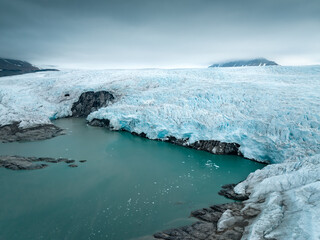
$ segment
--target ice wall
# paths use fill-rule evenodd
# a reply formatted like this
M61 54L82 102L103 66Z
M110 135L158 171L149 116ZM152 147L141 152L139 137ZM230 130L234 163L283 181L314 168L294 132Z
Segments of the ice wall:
M70 116L72 103L77 101L82 92L104 90L110 91L116 96L116 102L112 105L92 113L88 117L88 121L95 118L109 119L114 129L123 129L139 133L144 132L150 138L164 138L170 135L179 138L189 138L190 142L207 139L239 143L243 154L249 158L274 163L249 175L247 179L235 188L238 193L246 192L251 194L249 200L245 202L246 206L260 209L261 213L246 229L243 239L320 239L320 207L319 203L320 191L320 66L292 67L260 67L165 70L119 70L97 71L68 71L40 73L0 78L0 125L21 121L21 127L31 126L37 123L46 123L55 118Z
M145 132L150 139L163 138L170 135L179 138L189 138L191 143L197 140L218 140L228 142L238 142L241 146L241 150L246 157L262 161L277 162L282 162L286 159L299 159L305 156L310 156L320 152L319 142L320 138L320 67L277 67L257 67L202 69L160 70L117 70L95 71L67 71L30 74L0 79L0 125L17 120L22 121L21 126L27 126L37 123L47 122L51 119L70 115L72 103L76 101L83 91L94 90L107 90L113 92L117 98L116 102L111 106L102 109L89 115L88 120L95 118L108 118L115 129L124 129L138 133Z

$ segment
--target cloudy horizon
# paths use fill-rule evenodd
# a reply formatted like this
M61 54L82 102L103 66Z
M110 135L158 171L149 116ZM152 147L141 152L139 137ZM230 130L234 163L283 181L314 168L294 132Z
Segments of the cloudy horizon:
M320 2L316 0L303 1L295 0L277 0L260 1L246 0L242 1L230 0L223 1L195 0L168 0L158 1L154 0L112 1L95 0L91 2L83 0L56 1L42 0L0 0L0 57L26 60L36 65L54 65L59 67L84 68L144 68L161 67L166 68L189 67L206 67L216 62L221 62L229 60L263 57L277 62L282 65L307 65L320 64Z

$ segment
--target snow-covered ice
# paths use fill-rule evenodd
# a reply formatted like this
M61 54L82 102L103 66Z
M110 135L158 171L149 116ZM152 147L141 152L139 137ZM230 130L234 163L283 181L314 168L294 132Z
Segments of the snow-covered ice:
M90 114L87 120L108 118L115 129L123 129L139 133L144 132L151 139L173 136L180 138L189 138L190 142L208 139L239 143L245 157L267 162L274 163L249 175L248 179L236 187L237 192L251 192L247 205L254 204L263 211L249 227L246 237L250 239L260 239L262 235L269 238L284 239L319 239L320 235L318 228L320 217L319 205L320 189L320 66L292 67L271 66L267 67L256 67L166 70L153 69L145 70L116 70L82 71L72 70L57 72L45 72L0 78L0 126L15 121L21 121L20 126L25 127L40 123L47 123L52 119L71 115L71 107L83 91L96 90L106 90L112 92L116 98L115 103ZM262 198L265 202L257 204Z
M145 132L150 139L161 138L171 135L180 138L190 138L190 141L213 139L228 142L238 142L241 146L241 150L246 157L262 161L281 162L289 158L300 158L307 155L313 155L319 152L320 130L320 90L320 67L257 67L173 70L118 70L96 71L68 71L28 74L0 79L0 125L15 121L21 121L21 126L28 126L38 123L44 123L55 118L69 116L71 107L83 91L92 90L106 90L111 91L116 95L117 101L112 105L91 114L87 119L100 118L108 118L115 129L124 129L138 133ZM65 97L66 92L71 96Z
M269 165L262 169L250 174L246 180L236 186L235 191L239 193L247 192L251 193L250 198L246 203L246 207L250 207L259 208L262 212L247 229L247 233L242 239L320 239L320 228L319 230L320 218L320 154L311 157L307 157L298 161L287 161L283 163ZM264 202L257 204L260 200L264 200Z

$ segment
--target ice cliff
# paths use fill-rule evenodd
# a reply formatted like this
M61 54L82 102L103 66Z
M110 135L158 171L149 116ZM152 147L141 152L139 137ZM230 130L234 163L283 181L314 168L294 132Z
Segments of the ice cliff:
M108 119L114 129L123 129L138 133L144 132L151 139L173 136L177 138L189 138L190 142L201 140L214 140L239 143L245 157L267 162L274 163L249 175L247 179L235 188L238 193L251 192L247 205L253 204L262 211L246 230L244 239L319 239L320 235L318 228L320 216L319 208L320 186L320 66L294 67L267 66L263 67L224 68L167 70L126 70L46 72L10 77L0 78L0 126L15 121L21 121L20 126L25 127L48 122L52 119L71 115L72 104L77 101L82 92L106 90L113 93L115 100L113 104L90 114L87 119Z

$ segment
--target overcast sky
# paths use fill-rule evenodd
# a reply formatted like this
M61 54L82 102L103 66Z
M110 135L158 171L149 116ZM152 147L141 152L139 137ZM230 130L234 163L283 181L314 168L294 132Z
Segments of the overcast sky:
M25 60L41 65L50 64L62 67L101 68L179 67L206 67L213 63L227 60L257 57L265 57L284 65L320 64L320 0L162 0L0 0L0 57L4 57Z

